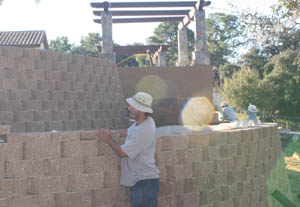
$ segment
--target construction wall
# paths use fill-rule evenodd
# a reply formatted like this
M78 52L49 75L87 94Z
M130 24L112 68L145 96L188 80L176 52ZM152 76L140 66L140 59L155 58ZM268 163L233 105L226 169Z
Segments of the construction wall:
M161 172L161 183L159 195L159 207L255 207L280 206L277 201L270 198L269 194L277 188L286 195L290 194L286 175L278 170L285 165L277 165L281 152L280 138L276 125L264 125L258 128L240 129L227 131L201 132L190 132L182 127L163 127L158 129L158 135L156 157L158 166ZM97 139L96 131L87 131L48 133L14 133L10 134L8 129L1 127L0 134L6 136L6 143L0 144L0 207L124 207L129 206L129 190L119 185L120 170L119 159L107 144ZM121 144L124 140L119 138L119 131L114 131L114 138Z
M75 56L42 50L10 47L0 47L0 124L7 124L12 126L12 131L17 132L48 131L55 130L60 131L89 130L104 127L117 129L127 126L125 103L117 69L114 63L103 59L80 56Z
M154 105L153 103L154 112L153 116L159 126L163 125L182 124L180 113L184 106L191 97L206 97L213 104L213 85L212 87L213 79L213 75L211 70L211 66L196 66L194 67L165 67L143 68L119 68L119 73L122 85L123 92L125 97L130 97L138 91L145 91L150 93L154 98Z

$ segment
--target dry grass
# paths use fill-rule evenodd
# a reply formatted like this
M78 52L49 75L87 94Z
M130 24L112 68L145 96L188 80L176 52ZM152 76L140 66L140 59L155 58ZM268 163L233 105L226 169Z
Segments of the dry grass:
M293 194L293 199L296 204L300 206L300 155L299 157L300 149L300 139L296 142L292 141L289 143L287 145L284 149L285 158L285 162L290 185L292 194Z

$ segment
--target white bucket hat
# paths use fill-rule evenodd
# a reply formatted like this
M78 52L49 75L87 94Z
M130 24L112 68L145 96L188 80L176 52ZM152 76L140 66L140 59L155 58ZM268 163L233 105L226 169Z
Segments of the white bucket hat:
M258 112L259 111L255 105L253 105L249 104L248 109L249 112Z
M221 105L221 107L225 107L229 105L225 102L222 102Z
M127 103L134 108L139 111L149 113L153 113L153 111L151 107L152 101L153 99L151 95L147 93L143 92L137 92L133 97L129 98L126 99Z

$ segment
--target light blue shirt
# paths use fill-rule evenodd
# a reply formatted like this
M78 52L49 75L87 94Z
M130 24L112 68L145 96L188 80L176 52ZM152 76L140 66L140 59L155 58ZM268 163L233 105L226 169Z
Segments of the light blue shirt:
M156 167L154 158L156 141L156 128L154 120L150 117L149 117L139 125L137 127L135 122L128 128L127 133L127 137L124 144L120 148L126 153L128 157L121 158L121 171L120 184L129 187L134 185L137 181L141 180L159 178L159 169Z
M233 109L232 108L227 106L228 107L223 108L224 119L227 120L229 120L231 122L238 120L237 119L236 115Z

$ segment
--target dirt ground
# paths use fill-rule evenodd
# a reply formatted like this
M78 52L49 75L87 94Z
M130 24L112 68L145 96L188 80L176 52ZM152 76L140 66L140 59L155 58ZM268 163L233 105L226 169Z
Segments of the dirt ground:
M286 166L288 178L289 178L289 183L290 185L293 198L293 202L294 201L296 205L300 206L300 157L298 152L294 152L292 156L286 156L285 159Z
M292 155L294 156L289 157L285 157L286 169L293 171L300 172L300 157L299 153L296 152Z

